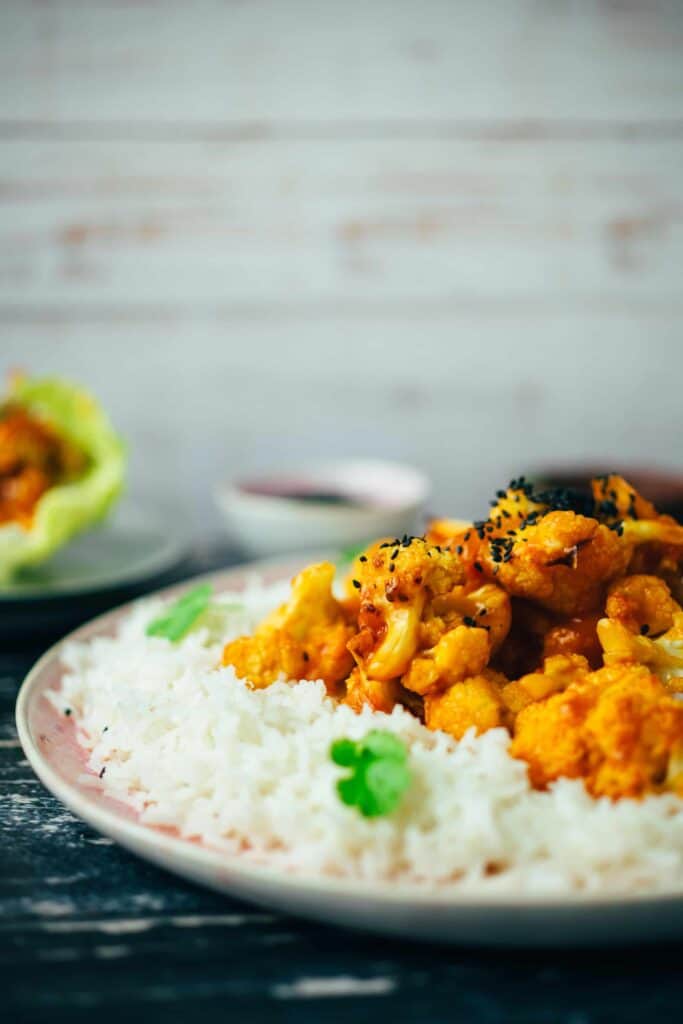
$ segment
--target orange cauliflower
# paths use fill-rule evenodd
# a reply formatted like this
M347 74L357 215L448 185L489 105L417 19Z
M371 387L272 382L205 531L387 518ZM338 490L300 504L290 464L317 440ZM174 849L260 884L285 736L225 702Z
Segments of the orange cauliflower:
M351 671L354 662L346 646L356 630L348 620L344 609L331 593L336 569L332 563L323 562L306 568L293 579L291 598L263 621L251 636L237 638L225 646L222 660L224 665L232 665L239 677L248 679L255 688L263 688L282 676L289 679L322 679L332 693Z
M483 733L489 729L506 725L509 717L502 695L501 684L505 682L505 678L490 670L485 669L480 673L455 684L444 691L427 695L424 701L425 723L429 729L438 729L448 733L457 739L461 738L469 728L474 727L477 733Z
M592 796L639 797L650 791L679 785L678 777L671 781L670 768L677 777L683 746L683 705L670 696L659 679L643 666L622 666L600 669L544 701L531 704L518 714L510 750L513 755L527 761L532 785L542 788L561 776L582 778Z

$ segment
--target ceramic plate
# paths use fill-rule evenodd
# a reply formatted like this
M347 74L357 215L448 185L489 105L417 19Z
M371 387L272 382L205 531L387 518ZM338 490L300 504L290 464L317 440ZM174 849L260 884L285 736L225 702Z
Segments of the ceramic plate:
M46 643L112 606L134 597L143 590L171 582L171 573L178 570L188 551L180 530L169 528L168 519L161 511L126 503L103 525L77 537L42 565L23 570L11 584L0 587L0 642L15 643L19 638L29 636L34 645L37 637L45 637Z
M138 855L192 881L269 908L309 918L404 938L496 946L537 947L544 945L606 945L683 938L683 896L676 894L649 897L644 895L547 897L522 894L476 896L451 889L348 881L317 876L306 877L241 862L239 856L229 857L204 845L138 822L134 810L105 795L93 774L84 783L85 758L75 739L75 726L44 698L45 691L59 685L62 669L59 659L63 640L45 654L25 679L17 703L17 722L20 739L27 757L46 787L77 816ZM260 563L207 576L217 590L242 590L248 574L258 570L268 583L290 576L304 564L299 558L296 563ZM110 612L77 630L70 638L84 639L112 633L128 606ZM165 592L169 594L186 587L186 583Z
M75 538L45 563L22 570L16 579L0 588L0 604L48 598L58 600L122 586L158 575L174 566L185 555L185 548L178 535L168 528L161 513L131 505L124 505L106 523Z

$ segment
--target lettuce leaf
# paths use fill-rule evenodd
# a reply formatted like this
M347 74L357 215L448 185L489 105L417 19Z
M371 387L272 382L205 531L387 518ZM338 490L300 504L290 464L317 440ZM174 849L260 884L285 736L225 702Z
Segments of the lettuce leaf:
M40 563L79 532L102 519L120 494L124 482L126 459L124 445L113 429L105 413L90 394L70 382L56 378L19 378L11 383L6 401L20 406L52 426L55 431L78 447L88 457L88 465L82 476L49 489L38 501L30 528L25 528L15 523L0 524L0 582L5 582L21 567Z

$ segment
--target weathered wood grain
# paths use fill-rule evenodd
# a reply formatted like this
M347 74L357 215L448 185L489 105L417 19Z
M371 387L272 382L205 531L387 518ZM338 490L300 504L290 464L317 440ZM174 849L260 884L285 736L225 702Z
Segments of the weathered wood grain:
M623 121L681 118L683 101L683 8L674 0L603 0L574 4L519 2L473 4L451 0L376 0L371 3L327 4L309 0L225 2L214 0L132 3L92 0L27 4L20 0L4 0L0 14L1 69L0 117L6 121L212 123L217 126L322 123L431 120L581 119Z
M401 140L261 142L144 142L6 141L0 158L0 302L4 306L169 306L264 306L272 304L384 303L392 308L430 301L460 303L506 299L543 302L679 300L683 228L683 140L540 141L466 143L448 138L415 144Z

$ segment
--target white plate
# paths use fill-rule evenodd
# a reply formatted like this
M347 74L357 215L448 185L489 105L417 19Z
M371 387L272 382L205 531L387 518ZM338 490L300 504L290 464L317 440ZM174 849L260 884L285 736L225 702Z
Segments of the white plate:
M63 640L44 655L25 679L17 701L17 727L25 754L45 786L77 816L138 855L192 881L263 906L309 918L410 939L521 947L622 944L683 937L683 896L677 894L652 896L627 894L599 897L578 894L562 898L521 894L475 896L456 889L347 881L322 877L300 877L285 871L256 866L161 830L138 823L134 810L105 795L99 787L83 783L84 754L75 741L75 726L44 698L45 691L59 685L62 671L59 658ZM217 591L242 589L248 574L258 569L269 583L292 575L303 563L262 563L201 577L212 581ZM84 639L112 633L129 606L109 612L74 632L70 638ZM165 591L170 594L189 585L185 583Z

